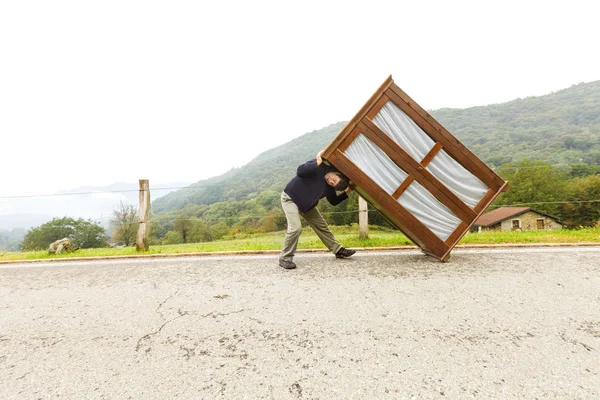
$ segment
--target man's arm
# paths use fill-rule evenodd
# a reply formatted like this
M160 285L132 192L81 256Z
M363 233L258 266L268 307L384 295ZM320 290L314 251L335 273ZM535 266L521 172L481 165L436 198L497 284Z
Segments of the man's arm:
M325 151L323 150L317 154L316 159L307 162L299 166L297 170L297 175L302 178L316 176L317 172L317 168L323 163L322 154Z
M316 176L318 168L317 161L316 159L309 161L301 165L297 168L297 175L302 178L306 178Z
M328 186L326 190L326 197L328 201L331 205L337 205L342 202L348 198L348 195L346 191L339 195L338 196L336 192L332 187Z
M322 150L317 154L316 158L317 164L319 167L322 163L323 162L322 155L324 151L325 150Z

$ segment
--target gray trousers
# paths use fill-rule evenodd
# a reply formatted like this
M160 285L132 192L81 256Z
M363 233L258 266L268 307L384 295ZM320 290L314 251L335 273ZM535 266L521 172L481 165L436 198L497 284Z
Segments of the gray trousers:
M335 254L340 250L342 246L335 238L328 226L325 220L316 207L305 213L301 213L297 206L285 192L282 192L281 199L282 206L287 219L288 226L282 251L279 258L286 260L292 260L296 250L302 230L300 215L302 215L328 249Z

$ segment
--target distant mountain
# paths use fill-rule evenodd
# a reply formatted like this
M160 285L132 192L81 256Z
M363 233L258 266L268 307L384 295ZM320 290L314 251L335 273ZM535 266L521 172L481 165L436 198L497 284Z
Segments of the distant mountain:
M11 214L7 215L0 215L0 229L9 230L20 228L28 229L31 227L37 226L46 222L52 219L52 216L45 214Z
M600 164L600 81L582 83L547 95L514 100L506 103L463 109L442 109L431 112L435 118L485 162L494 166L526 158L545 161L554 164L583 162L589 164Z
M26 231L49 221L56 217L65 217L92 219L108 229L113 212L121 202L138 205L139 183L135 183L116 183L105 186L84 186L64 191L58 192L56 196L46 196L5 199L0 199L0 251L17 251ZM150 181L152 198L159 198L179 188L188 186L190 182L175 182L154 185Z
M137 205L139 184L135 183L116 183L105 186L84 186L56 193L56 196L46 196L5 199L0 199L0 229L10 230L16 228L23 228L28 229L49 221L53 218L66 216L76 218L92 219L100 222L106 226L114 209L119 206L120 201ZM175 182L153 185L151 181L152 198L159 198L178 188L187 186L190 182Z
M506 103L463 109L443 109L431 111L432 115L454 135L485 162L492 167L526 158L547 161L554 164L584 162L590 164L600 164L600 81L583 83L547 95L514 100ZM280 192L289 179L294 176L296 167L301 163L312 158L340 132L347 122L339 122L319 130L308 133L280 146L266 151L241 168L236 168L222 175L198 182L154 201L152 207L154 213L162 213L184 208L187 204L208 205L222 202L241 201L253 199L261 192L268 191Z
M11 230L0 229L0 252L11 251L18 251L20 247L20 243L24 237L25 233L25 229L21 228L16 228Z
M271 188L278 188L279 192L295 173L296 168L299 164L315 157L318 152L326 147L345 125L345 122L339 122L306 134L285 144L266 151L251 161L243 167L233 169L222 175L198 182L184 189L178 190L152 202L153 213L157 213L182 208L188 203L199 204L210 204L222 201L236 201L255 197L258 193Z

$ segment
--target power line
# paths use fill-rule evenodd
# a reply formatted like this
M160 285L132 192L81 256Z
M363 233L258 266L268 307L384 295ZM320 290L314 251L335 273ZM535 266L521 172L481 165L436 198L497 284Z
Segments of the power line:
M270 215L254 216L241 216L219 217L211 217L207 218L203 217L196 217L190 216L182 220L189 221L196 220L204 222L215 221L227 220L234 219L242 220L255 219L264 219ZM350 211L324 212L321 212L322 215L341 214L358 213L360 210L352 210ZM154 220L155 223L175 222L182 219L178 218L169 218L165 219ZM133 223L120 224L123 225L136 225L140 222L131 222ZM370 209L369 208L368 212L375 212L378 210Z
M32 195L8 196L2 196L0 199L16 199L21 198L44 197L64 196L97 194L108 193L116 193L139 192L141 189L123 189L125 190L105 191L79 192L69 193ZM573 200L544 202L532 202L512 204L498 204L492 205L489 207L519 206L526 205L555 204L578 203L591 203L600 202L600 199L595 199L593 200ZM208 187L210 186L185 186L181 187L172 187L151 189L151 191L184 189L195 189ZM215 218L220 220L234 218L262 218L266 216L254 216L240 217L232 216L230 217L223 217ZM325 215L332 214L341 214L345 213L358 212L358 210L354 211L326 212L321 213ZM540 166L540 168L547 168L544 166ZM368 210L370 212L377 210Z
M81 192L65 193L43 194L26 195L4 196L0 196L0 199L16 199L25 198L48 197L70 196L77 195L87 195L109 193L118 193L139 192L141 189L125 189L121 190L113 190L99 191ZM493 170L497 172L501 169L519 170L524 169L542 169L564 167L572 168L578 166L600 166L600 163L593 163L589 164L555 164L526 166L504 166L493 168ZM176 187L151 188L151 191L178 190L184 189L188 190L208 188L218 186L218 184L211 184L209 185L192 185Z
M46 197L66 196L79 195L99 194L108 193L119 193L139 191L138 189L132 190L106 191L82 192L65 193L51 194L24 195L10 196L4 196L0 197L0 199L14 199L23 198Z
M595 199L593 200L573 200L563 201L541 202L530 202L526 203L508 204L500 204L489 206L492 207L496 207L517 206L529 205L552 204L560 204L577 203L575 204L584 203L593 203L600 202L600 199Z
M566 204L577 204L596 203L600 203L600 199L596 199L592 200L571 200L563 201L541 202L530 202L526 203L504 204L492 205L488 208L510 207L532 205ZM208 222L236 219L237 220L264 219L270 215L264 215L260 216L256 215L251 215L249 216L240 216L218 217L211 217L207 218L203 217L196 217L190 216L184 219L186 221L199 220L197 221ZM348 211L321 212L322 215L343 214L358 214L360 210L352 210ZM154 221L157 223L175 222L181 219L178 218L170 218L166 219L160 219ZM368 209L368 213L377 212L379 211L375 209ZM139 222L123 224L121 225L137 225Z
M533 169L556 168L562 168L566 167L571 168L582 166L599 166L600 164L594 163L596 164L550 164L544 165L522 166L500 166L492 169L497 172L501 169L505 170L508 169L512 170L529 169Z
M13 199L24 198L47 197L69 196L76 195L88 195L95 194L114 193L118 193L137 192L142 191L139 189L125 189L121 190L113 190L99 191L81 192L65 193L45 194L27 195L5 196L1 196L0 199ZM212 186L184 186L182 187L154 188L149 189L151 192L156 191L167 190L190 189L206 188Z

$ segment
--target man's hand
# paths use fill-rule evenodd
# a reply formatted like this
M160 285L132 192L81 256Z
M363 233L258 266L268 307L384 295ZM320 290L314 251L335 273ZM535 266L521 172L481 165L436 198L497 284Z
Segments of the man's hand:
M353 190L354 184L350 183L345 190L345 192L348 196Z
M325 150L323 150L319 152L316 157L317 163L317 165L321 165L323 161L322 156L322 155L324 151Z

